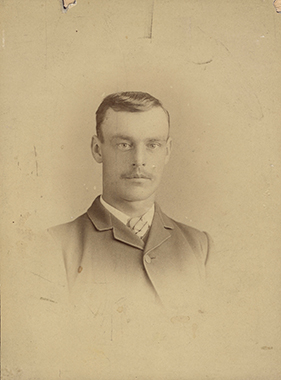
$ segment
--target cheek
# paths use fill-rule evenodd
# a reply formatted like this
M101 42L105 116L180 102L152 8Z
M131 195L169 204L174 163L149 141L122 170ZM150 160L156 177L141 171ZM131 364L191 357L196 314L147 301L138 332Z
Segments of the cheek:
M118 151L111 149L107 149L109 150L104 151L103 156L103 164L107 166L108 167L114 167L118 166L121 162L122 160L122 156L121 158L119 153L118 155Z
M161 154L161 155L156 156L152 157L149 165L153 172L162 172L163 169L165 165L165 156Z
M114 153L109 157L108 157L103 161L104 169L105 173L106 171L107 176L111 177L112 181L115 177L115 179L120 176L123 172L128 170L129 160L128 158L124 157L124 155L122 155Z

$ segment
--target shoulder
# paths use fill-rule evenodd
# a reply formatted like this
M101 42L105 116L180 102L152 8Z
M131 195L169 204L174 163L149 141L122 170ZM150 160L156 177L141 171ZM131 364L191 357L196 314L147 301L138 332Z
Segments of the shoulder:
M198 246L199 244L202 249L207 248L208 244L209 236L206 232L184 224L176 221L173 221L176 225L188 239L190 244L194 247Z
M165 214L163 214L165 219L169 221L172 227L173 227L172 234L183 236L185 240L189 243L195 255L198 259L206 264L207 260L208 260L213 243L212 239L208 233L187 225L179 222L169 217Z
M90 220L86 212L80 216L75 219L75 220L62 224L52 227L47 230L53 238L57 241L63 242L65 241L69 241L70 238L77 238L77 236L83 237L82 236L85 231L85 229L92 228L93 228L93 225Z
M69 269L68 266L73 264L77 265L81 259L83 254L83 250L86 242L90 239L92 240L96 238L96 231L95 227L86 213L85 213L78 217L74 220L67 223L55 226L48 229L47 231L51 236L57 247L61 250L67 270Z
M83 251L87 237L87 236L92 235L96 236L90 232L96 229L95 228L88 216L87 213L85 213L78 217L74 220L67 223L55 226L48 229L47 231L52 238L57 248L61 253L64 263L67 275L68 284L72 286L76 278L77 274L77 269L79 266L83 256Z

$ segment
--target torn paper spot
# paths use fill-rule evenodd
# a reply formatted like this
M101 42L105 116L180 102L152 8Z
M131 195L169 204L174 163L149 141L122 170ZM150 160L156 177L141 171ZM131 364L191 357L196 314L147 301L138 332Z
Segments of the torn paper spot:
M277 13L281 13L281 0L274 0L273 3L273 4L275 8Z
M77 4L77 0L62 0L63 9L64 13L66 13L68 9L76 5Z
M38 157L36 148L34 145L34 153L35 157L36 171L36 176L38 176L38 161L37 157Z
M144 38L151 39L152 39L153 27L154 8L154 0L150 0L150 4L148 4L147 11L147 19L145 25Z

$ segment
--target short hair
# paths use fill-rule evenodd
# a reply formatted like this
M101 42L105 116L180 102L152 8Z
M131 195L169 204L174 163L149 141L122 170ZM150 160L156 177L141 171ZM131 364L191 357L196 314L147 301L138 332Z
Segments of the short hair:
M170 116L168 111L164 108L162 104L159 100L148 93L133 91L129 92L120 92L111 94L105 97L102 102L99 106L96 112L96 133L101 142L103 142L103 137L102 130L101 126L103 122L105 117L106 111L110 108L117 112L123 111L130 112L142 112L147 111L154 107L161 107L167 116L169 129L170 127Z

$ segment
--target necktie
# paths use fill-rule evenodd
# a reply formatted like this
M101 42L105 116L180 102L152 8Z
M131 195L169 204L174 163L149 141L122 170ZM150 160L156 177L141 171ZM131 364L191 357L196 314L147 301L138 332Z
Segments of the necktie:
M142 219L142 217L133 217L135 218L131 218L128 222L128 225L131 229L138 237L142 238L146 233L149 227L148 221Z

